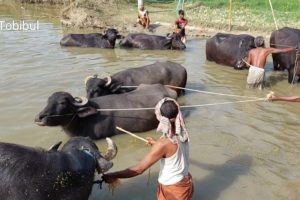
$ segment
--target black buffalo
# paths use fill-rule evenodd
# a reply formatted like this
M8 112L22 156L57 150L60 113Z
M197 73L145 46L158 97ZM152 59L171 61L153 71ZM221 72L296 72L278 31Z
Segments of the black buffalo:
M109 29L103 34L98 33L84 34L69 34L63 37L60 42L61 46L67 46L84 47L88 47L107 48L114 48L116 39L122 38L121 37L116 29Z
M106 171L112 167L112 162L109 161L116 155L117 151L116 145L109 139L107 139L109 146L107 153L102 155L93 141L88 138L78 137L74 137L65 144L59 152L58 148L61 142L55 145L48 151L9 143L0 143L0 196L1 200L87 200L91 192L93 184L95 172L102 173Z
M285 27L283 28L272 32L270 39L270 46L275 48L300 47L300 29L296 29ZM293 51L286 53L282 53L272 54L274 70L283 70L287 69L289 72L288 81L290 84L293 80L295 68L294 67L295 65L296 55L295 51ZM298 66L295 75L300 75L300 66Z
M122 93L131 91L137 88L132 87L130 89L123 86L137 86L141 84L154 84L159 83L165 85L169 85L181 87L185 87L187 79L187 74L186 70L182 65L168 61L163 62L158 62L148 65L141 67L128 69L117 73L109 77L102 78L98 78L98 75L87 77L85 81L86 86L87 98L92 98L112 94ZM176 89L178 96L182 90Z
M174 33L169 35L165 37L165 36L150 35L142 33L132 33L130 34L120 41L120 47L130 48L149 49L154 49L165 50L170 49L179 50L183 50L187 47L185 45L181 40L181 34L177 33Z
M216 63L234 67L236 69L241 69L247 66L242 59L246 58L250 49L257 47L264 46L263 38L259 37L255 40L253 36L245 34L238 35L222 33L217 33L216 35L207 40L206 45L206 56L207 60L216 62Z
M170 97L175 99L177 95L175 91L160 84L155 84L153 85L141 85L135 90L129 93L110 95L94 98L88 100L85 98L75 98L68 93L64 92L57 92L51 95L48 99L48 105L36 116L35 121L38 125L45 126L61 126L66 133L71 136L88 136L93 139L99 139L120 133L116 129L116 125L133 132L141 132L150 130L156 127L158 123L153 110L147 110L111 111L99 111L99 109L119 109L134 108L134 109L154 107L158 102L160 100L165 97Z

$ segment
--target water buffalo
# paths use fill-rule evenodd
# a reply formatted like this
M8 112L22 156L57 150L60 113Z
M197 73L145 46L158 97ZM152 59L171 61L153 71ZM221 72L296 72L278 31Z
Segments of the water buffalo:
M270 46L276 48L296 47L300 48L300 29L296 29L285 27L283 28L272 32L270 39ZM296 55L295 51L291 51L293 52L272 54L274 70L283 70L287 69L289 72L288 81L290 84L293 80L294 74L294 69L296 57ZM298 66L296 72L297 70L296 75L300 76L300 66Z
M60 42L61 46L66 46L85 47L90 47L105 48L109 48L111 49L115 47L115 40L121 38L121 37L116 29L108 29L104 34L104 35L99 33L83 34L69 34L63 37Z
M0 194L1 200L87 200L90 194L92 189L95 171L102 173L106 171L112 167L110 160L114 158L117 153L116 145L108 137L108 150L106 154L102 155L95 144L91 139L82 137L73 137L65 144L60 151L58 149L61 142L55 145L49 151L8 143L0 143L0 182Z
M243 69L247 65L241 60L248 56L248 51L253 48L257 47L264 46L264 43L262 37L257 37L257 39L250 35L244 34L238 35L222 33L217 33L216 35L207 40L206 45L206 56L207 60L216 62L216 63L234 67L236 69Z
M154 49L165 50L169 49L173 50L183 50L187 47L185 45L181 40L181 35L178 33L169 34L167 37L163 36L151 35L140 33L132 33L130 34L120 41L120 47L129 48L150 49Z
M148 85L141 84L136 90L127 93L110 95L90 99L82 98L75 98L66 92L57 92L51 95L48 99L48 105L36 116L35 121L39 126L61 126L66 133L71 136L88 136L93 139L99 139L120 133L116 129L116 125L133 132L141 132L150 130L156 127L158 123L153 110L108 111L98 110L102 109L150 108L154 107L158 101L165 97L170 97L175 99L177 95L175 91L160 84Z
M165 85L170 85L174 86L185 87L187 79L187 74L186 70L182 65L168 61L163 62L158 62L148 65L141 67L128 69L115 74L110 77L100 78L96 75L94 76L90 76L85 79L87 98L92 98L112 94L122 93L131 91L137 88L122 88L122 86L137 86L141 84L154 84L159 83ZM182 90L178 89L177 92L178 96Z

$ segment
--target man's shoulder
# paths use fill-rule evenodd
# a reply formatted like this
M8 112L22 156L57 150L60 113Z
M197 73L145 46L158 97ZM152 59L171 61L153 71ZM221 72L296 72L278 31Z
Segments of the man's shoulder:
M171 143L172 143L170 139L166 137L163 137L158 140L157 141L158 144L162 146L165 146L170 144Z

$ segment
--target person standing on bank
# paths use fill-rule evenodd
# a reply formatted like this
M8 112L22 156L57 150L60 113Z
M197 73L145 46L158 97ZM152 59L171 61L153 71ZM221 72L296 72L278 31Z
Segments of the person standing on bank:
M138 0L138 14L137 23L143 26L144 29L149 29L150 21L149 12L145 9L143 4L143 0Z
M155 112L156 116L159 121L157 132L161 132L162 136L156 141L151 138L147 138L148 142L147 144L151 146L151 150L139 163L128 168L120 171L104 174L102 178L105 182L110 183L114 182L117 178L130 178L141 174L158 161L160 161L160 170L158 180L159 184L157 190L157 200L191 200L193 195L194 189L191 175L189 172L189 139L187 130L178 104L174 99L168 98L164 98L156 105Z
M249 70L247 78L247 84L248 88L256 88L263 89L265 81L265 71L264 69L268 55L272 54L289 52L297 49L295 48L285 48L281 49L271 48L265 48L264 39L263 37L259 36L255 38L255 44L256 48L251 49L249 52L247 60L245 63L250 67Z

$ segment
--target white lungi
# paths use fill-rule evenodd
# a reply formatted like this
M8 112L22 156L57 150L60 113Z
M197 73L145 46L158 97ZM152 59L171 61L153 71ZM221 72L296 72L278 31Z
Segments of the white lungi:
M256 88L263 89L265 80L265 70L262 68L256 67L254 66L250 66L247 78L247 84L248 88Z

